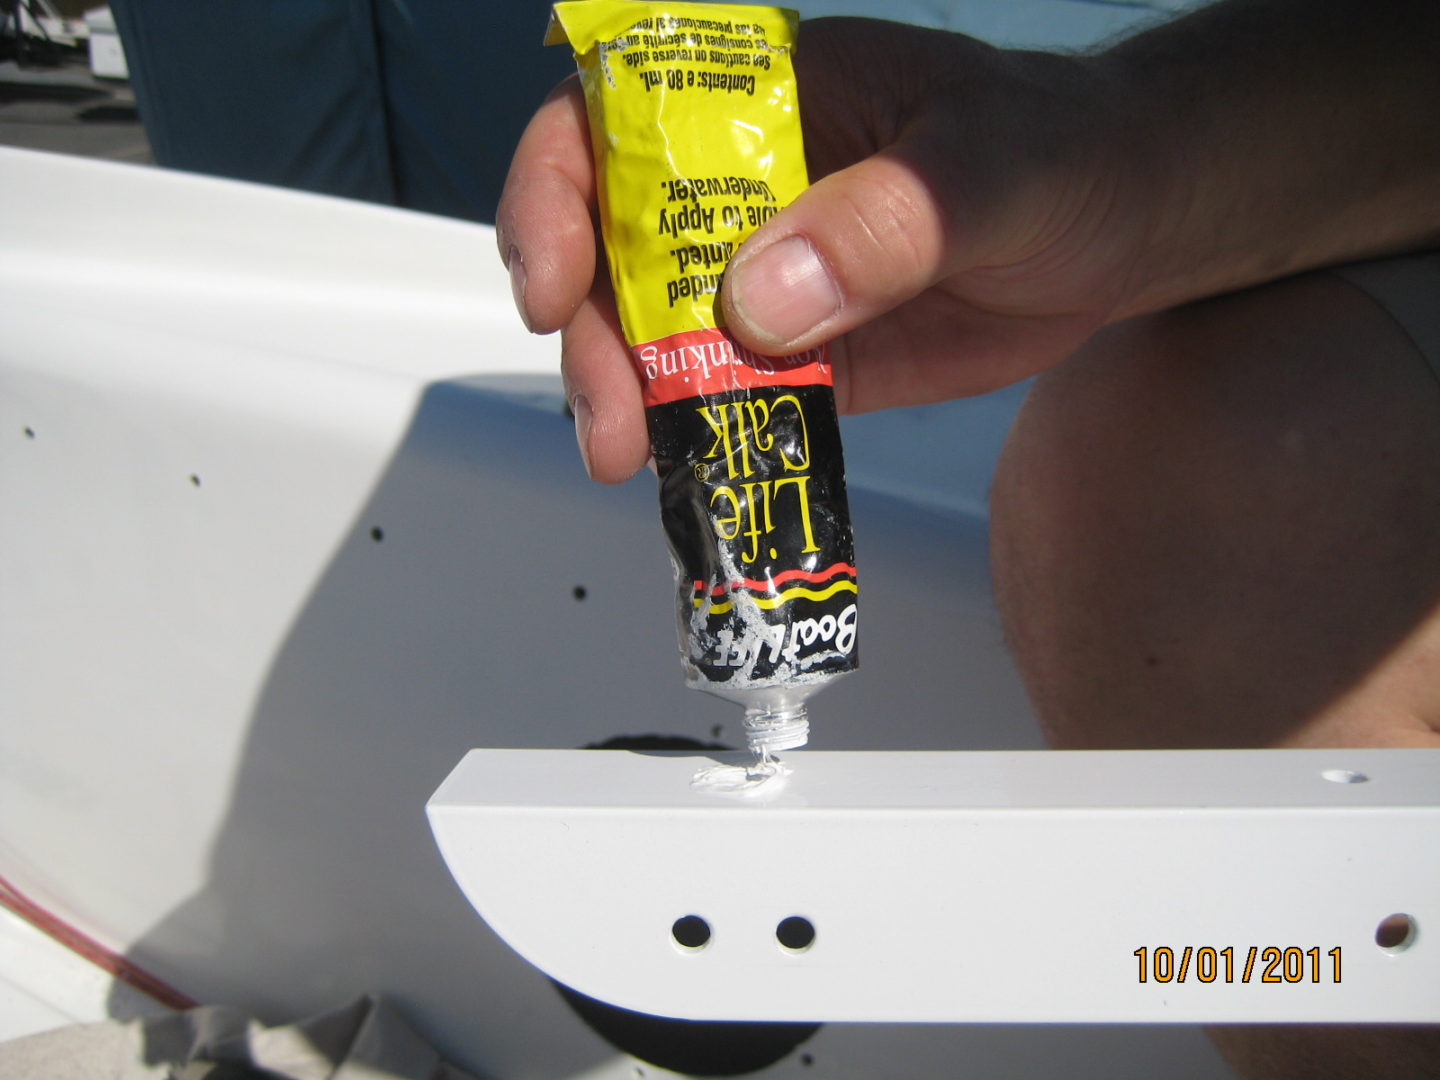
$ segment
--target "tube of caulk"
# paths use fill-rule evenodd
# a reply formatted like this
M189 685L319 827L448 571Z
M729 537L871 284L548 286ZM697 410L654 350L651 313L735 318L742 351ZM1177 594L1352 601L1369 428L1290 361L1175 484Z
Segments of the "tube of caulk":
M661 516L676 571L679 638L687 683L742 705L747 744L762 759L808 741L808 697L857 666L857 582L831 371L824 347L788 357L761 356L743 347L721 325L714 301L725 266L743 239L808 186L791 57L797 31L796 13L776 8L649 0L577 0L556 4L547 43L569 41L580 65L596 160L602 229L621 322L642 382L649 434L660 480Z

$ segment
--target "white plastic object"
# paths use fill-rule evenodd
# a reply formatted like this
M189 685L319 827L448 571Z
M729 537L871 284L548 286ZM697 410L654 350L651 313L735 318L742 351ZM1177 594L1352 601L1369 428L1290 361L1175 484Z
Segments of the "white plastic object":
M475 750L466 756L428 804L432 827L451 872L491 927L537 968L590 996L636 1011L709 1020L1179 1022L1440 1021L1440 751L808 752L792 755L792 775L748 799L698 793L689 782L708 756L585 751Z
M129 75L128 66L123 46L113 14L108 5L86 12L84 20L88 33L88 54L92 74L101 78L128 79Z

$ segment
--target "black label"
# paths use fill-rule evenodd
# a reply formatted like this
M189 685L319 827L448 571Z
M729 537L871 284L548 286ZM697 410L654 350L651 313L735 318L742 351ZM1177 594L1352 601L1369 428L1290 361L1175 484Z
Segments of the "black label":
M856 667L857 586L839 432L831 388L827 386L777 386L681 400L647 407L648 429L660 479L662 522L678 569L680 641L690 668L708 683L765 687L817 674L848 671Z

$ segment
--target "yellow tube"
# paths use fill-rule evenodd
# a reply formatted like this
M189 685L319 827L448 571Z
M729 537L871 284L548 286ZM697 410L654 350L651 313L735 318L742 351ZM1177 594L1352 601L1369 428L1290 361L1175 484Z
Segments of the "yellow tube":
M762 356L742 347L726 332L715 303L725 268L742 241L807 187L792 55L798 30L796 13L778 8L654 0L575 0L556 4L547 43L570 42L581 70L597 170L601 225L621 322L644 388L647 422L660 480L662 519L677 569L677 609L682 657L689 684L743 704L748 742L761 753L802 745L808 736L807 697L855 666L858 591L828 353L823 347L788 357Z

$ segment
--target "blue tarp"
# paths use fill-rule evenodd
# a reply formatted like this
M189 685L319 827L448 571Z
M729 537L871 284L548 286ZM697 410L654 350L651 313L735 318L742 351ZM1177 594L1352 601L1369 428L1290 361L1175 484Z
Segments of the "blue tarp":
M574 63L566 50L540 47L550 4L542 0L155 0L114 0L112 5L125 48L137 101L158 165L399 205L476 220L492 220L506 165L527 117Z

